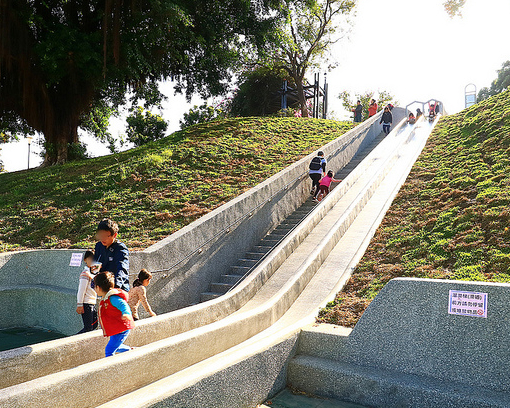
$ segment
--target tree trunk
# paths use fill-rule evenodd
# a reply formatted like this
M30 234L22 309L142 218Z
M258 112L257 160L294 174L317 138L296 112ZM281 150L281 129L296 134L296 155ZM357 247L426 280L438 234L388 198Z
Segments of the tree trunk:
M55 123L47 129L43 130L45 141L45 157L41 166L43 167L58 164L63 164L69 160L69 149L71 145L78 142L78 135L77 131L79 123L79 113L75 113L66 118L61 116L57 119L59 123Z
M303 79L299 77L295 78L294 79L296 83L297 94L301 111L301 116L303 117L307 117L309 116L307 107L306 102L306 100L303 85Z

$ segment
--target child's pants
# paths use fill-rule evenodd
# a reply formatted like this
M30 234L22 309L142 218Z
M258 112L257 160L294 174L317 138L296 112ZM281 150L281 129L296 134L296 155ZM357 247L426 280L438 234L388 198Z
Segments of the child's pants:
M390 132L390 128L391 124L387 124L383 123L383 130L386 135L388 135Z
M82 316L82 320L84 325L83 329L78 332L78 334L88 332L96 329L98 325L98 321L97 312L95 308L95 305L91 304L83 304L84 312L81 316Z
M115 335L111 336L107 345L105 349L105 355L106 357L114 355L116 353L120 353L125 352L131 350L131 347L124 345L123 343L126 339L130 331L129 329L125 331Z

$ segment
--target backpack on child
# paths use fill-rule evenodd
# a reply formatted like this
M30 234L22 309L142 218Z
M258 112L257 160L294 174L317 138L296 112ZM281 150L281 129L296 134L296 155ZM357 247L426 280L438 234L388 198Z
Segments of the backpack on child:
M322 166L322 157L318 156L316 157L314 157L310 163L309 168L311 170L320 170Z

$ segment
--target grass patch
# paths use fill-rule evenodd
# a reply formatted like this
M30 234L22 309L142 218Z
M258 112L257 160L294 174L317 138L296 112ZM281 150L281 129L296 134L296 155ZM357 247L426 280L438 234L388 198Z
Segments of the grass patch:
M94 245L93 235L98 221L109 216L120 224L119 238L132 249L144 249L264 180L352 128L351 123L305 118L236 118L216 121L191 127L158 141L118 154L48 168L4 174L0 174L0 251L6 251L39 248L86 248Z
M506 282L510 282L510 154L510 91L506 91L457 114L442 118L431 135L426 146L375 234L367 251L343 291L337 295L337 300L319 312L318 321L353 327L370 302L388 281L396 277L411 277Z

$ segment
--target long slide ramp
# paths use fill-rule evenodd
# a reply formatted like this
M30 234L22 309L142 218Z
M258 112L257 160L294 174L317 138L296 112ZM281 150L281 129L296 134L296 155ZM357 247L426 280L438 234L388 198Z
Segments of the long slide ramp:
M422 119L412 126L407 124L404 117L387 137L381 133L362 149L346 166L336 169L336 177L343 180L319 204L304 203L297 222L286 228L284 221L277 239L272 238L270 250L250 265L249 272L234 284L230 284L226 293L209 297L202 303L140 321L126 343L138 347L132 351L108 358L101 358L105 342L99 333L89 333L0 353L0 407L209 407L254 407L285 385L285 367L294 352L297 335L302 327L314 321L318 311L342 289L369 243L371 238L424 146L438 119L432 123Z

